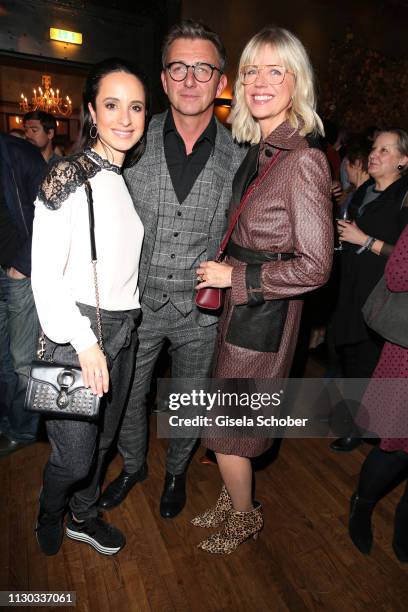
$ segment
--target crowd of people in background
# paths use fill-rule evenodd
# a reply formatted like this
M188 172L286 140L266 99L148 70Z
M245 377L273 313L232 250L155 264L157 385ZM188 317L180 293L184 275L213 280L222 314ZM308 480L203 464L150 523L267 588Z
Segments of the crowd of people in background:
M163 46L162 84L169 101L169 110L149 120L146 85L141 74L126 62L110 59L91 70L85 89L83 145L73 156L58 144L56 117L38 110L24 115L23 130L0 135L0 364L0 457L36 442L46 431L53 450L45 469L36 534L44 554L56 554L61 546L67 505L72 512L65 531L70 538L88 543L102 554L116 554L125 544L125 535L97 515L120 504L136 484L147 478L147 398L157 358L167 341L174 378L271 378L303 375L304 362L296 357L307 353L318 327L319 341L326 346L329 371L343 377L367 379L365 401L376 414L387 407L370 393L370 377L408 377L408 350L386 341L365 324L361 308L384 273L391 291L408 292L408 135L401 127L370 127L352 135L328 122L324 125L317 113L312 67L301 41L282 28L265 28L248 42L241 57L231 117L225 127L213 116L214 100L225 89L225 50L219 36L198 22L184 22L172 28ZM230 554L248 537L255 537L263 527L261 504L253 501L251 460L269 448L271 440L205 439L204 444L215 452L223 483L217 504L193 519L193 525L220 529L199 545L209 553ZM94 393L106 397L105 426L83 422L46 419L42 434L39 416L24 410L25 389L39 334L38 313L50 347L68 346ZM406 470L408 453L406 440L383 440L368 454L351 505L349 532L356 547L366 555L372 547L371 515L377 501ZM186 472L196 439L170 440L160 506L161 517L171 519L180 514L186 503ZM83 176L75 172L80 162L94 193L97 245L104 245L99 259L101 307L106 328L107 355L98 348L92 265L86 266L85 230L87 213ZM408 562L408 488L396 510L394 548L399 561ZM219 327L217 314L194 306L195 290L212 287L227 290ZM116 435L124 466L122 472L99 495L105 457ZM224 261L214 260L227 226L226 211L230 205L229 221L239 208L240 221L232 231ZM363 442L357 427L330 444L334 451L349 452ZM247 305L255 332L244 335L237 310ZM394 418L405 418L400 398L394 397ZM87 488L76 486L88 476ZM261 319L255 307L263 306Z

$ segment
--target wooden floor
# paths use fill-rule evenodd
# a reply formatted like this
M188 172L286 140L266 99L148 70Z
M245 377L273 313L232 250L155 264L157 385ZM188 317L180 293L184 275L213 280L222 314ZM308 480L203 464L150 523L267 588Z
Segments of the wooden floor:
M127 546L116 556L111 558L100 555L87 545L65 539L58 556L47 558L40 553L33 533L42 468L50 451L46 443L37 444L0 460L0 487L2 504L0 580L0 590L76 590L78 610L125 612L151 610L155 612L174 611L290 611L313 610L336 611L369 610L406 611L408 607L408 570L395 560L391 546L393 512L400 490L396 491L379 505L375 514L375 544L371 557L365 558L350 543L346 529L348 502L363 458L368 449L366 445L349 454L339 455L329 451L326 440L288 440L283 443L278 457L269 467L257 473L257 497L264 506L265 527L258 541L245 543L230 557L215 557L197 549L195 545L206 535L207 531L190 526L189 519L210 505L216 498L219 488L218 468L200 465L196 454L188 473L188 503L182 514L172 521L159 518L158 505L164 470L165 443L152 437L149 456L149 479L135 487L121 507L111 512L108 517L127 535ZM117 457L108 471L108 479L117 474L121 466Z

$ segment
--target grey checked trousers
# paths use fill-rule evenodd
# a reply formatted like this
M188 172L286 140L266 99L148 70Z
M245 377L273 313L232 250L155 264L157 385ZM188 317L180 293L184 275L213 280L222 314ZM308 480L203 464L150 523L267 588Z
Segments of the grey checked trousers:
M170 341L169 352L171 359L171 378L205 378L210 374L216 336L217 326L200 327L194 319L192 312L185 317L178 312L172 304L169 302L156 312L146 306L142 306L143 318L138 331L139 343L136 358L136 366L133 384L119 436L118 447L124 461L124 470L129 473L134 473L142 466L146 459L147 445L147 414L146 397L149 392L154 368L161 350L166 340ZM167 453L166 466L167 471L174 475L184 473L196 439L175 438L170 440Z

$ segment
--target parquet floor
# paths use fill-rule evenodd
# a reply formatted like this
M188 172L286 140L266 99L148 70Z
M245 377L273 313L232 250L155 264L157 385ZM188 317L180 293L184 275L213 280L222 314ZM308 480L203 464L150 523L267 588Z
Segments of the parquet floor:
M215 501L219 488L219 477L216 467L202 466L198 461L200 451L195 455L189 470L187 507L180 516L171 521L161 519L158 510L164 470L165 442L156 440L152 433L149 457L149 479L135 487L121 507L111 512L109 518L127 535L127 546L114 558L101 556L87 545L65 539L60 554L49 559L40 553L33 533L42 468L48 454L48 446L44 443L34 445L0 461L1 520L0 561L0 590L71 590L77 593L77 610L94 612L165 611L187 612L290 611L317 610L346 612L354 610L402 611L408 610L408 570L395 560L391 547L393 512L400 489L379 504L375 514L375 545L371 557L364 558L349 541L346 529L348 503L362 460L369 447L365 445L350 454L340 455L331 452L325 440L288 440L283 443L278 457L269 467L257 473L257 497L264 505L265 527L258 541L245 543L235 554L227 557L213 557L194 547L208 532L189 525L189 519ZM117 457L108 471L108 478L115 476L121 468Z

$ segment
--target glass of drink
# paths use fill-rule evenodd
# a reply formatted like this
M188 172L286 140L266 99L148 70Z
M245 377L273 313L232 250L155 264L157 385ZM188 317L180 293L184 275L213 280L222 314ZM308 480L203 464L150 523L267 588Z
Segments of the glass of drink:
M341 213L336 216L336 221L341 220L345 221L350 222L350 218L348 208L344 208ZM343 244L340 238L339 239L339 245L335 247L334 248L335 251L340 251L344 250Z

